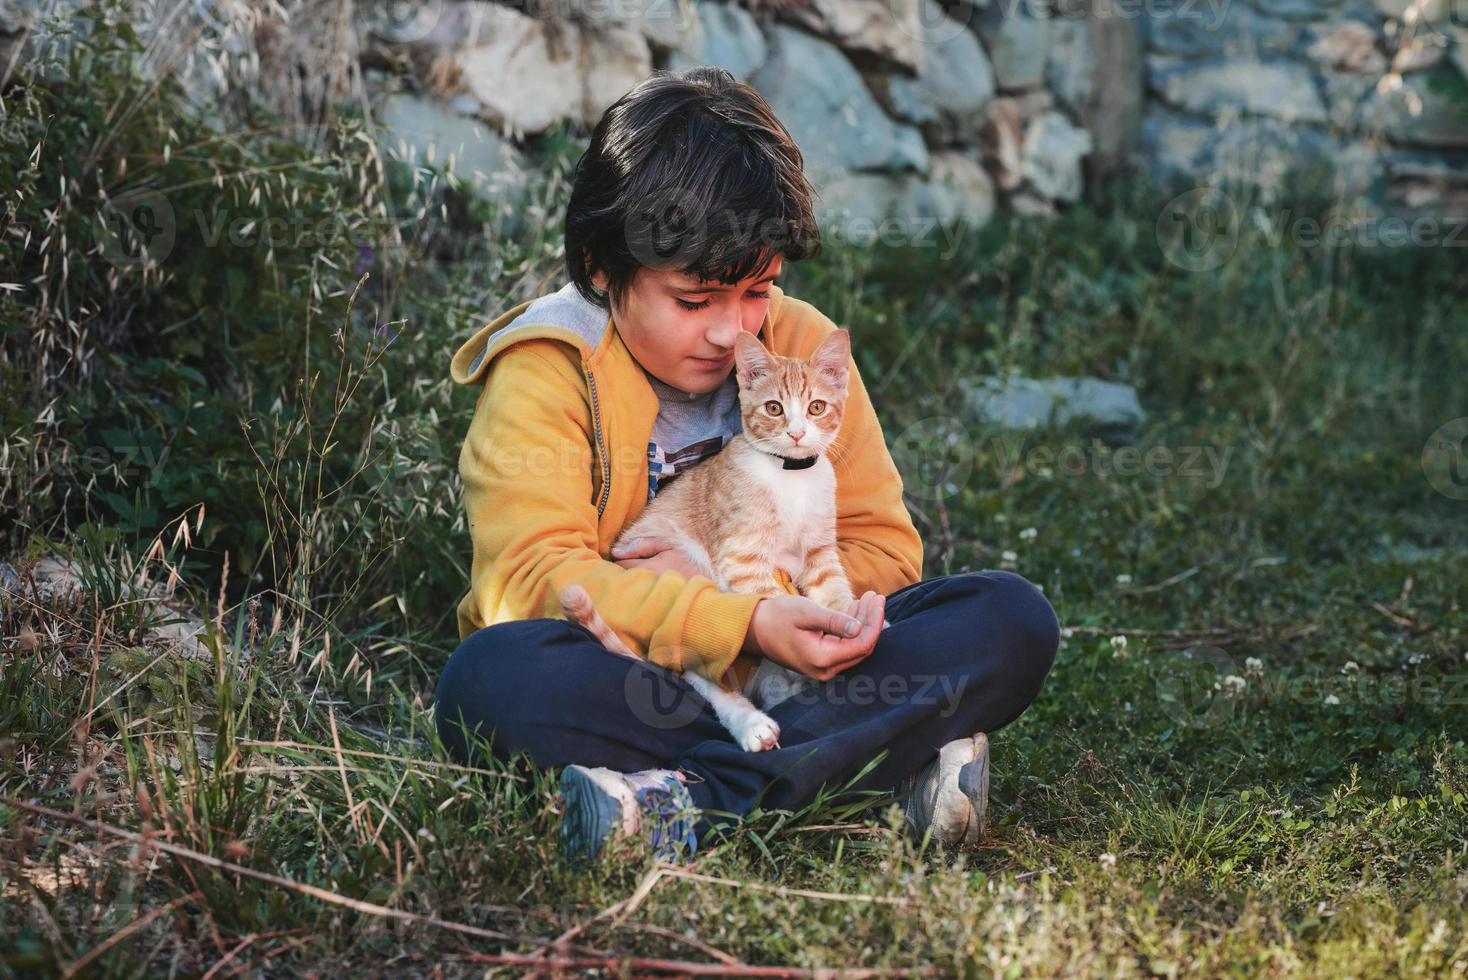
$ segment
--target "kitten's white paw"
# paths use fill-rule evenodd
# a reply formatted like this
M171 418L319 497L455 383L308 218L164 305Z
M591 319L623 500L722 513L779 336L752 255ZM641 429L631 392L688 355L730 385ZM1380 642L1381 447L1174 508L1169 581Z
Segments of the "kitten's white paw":
M752 752L764 751L777 748L780 730L777 724L764 713L753 711L746 714L735 727L736 739L744 750Z

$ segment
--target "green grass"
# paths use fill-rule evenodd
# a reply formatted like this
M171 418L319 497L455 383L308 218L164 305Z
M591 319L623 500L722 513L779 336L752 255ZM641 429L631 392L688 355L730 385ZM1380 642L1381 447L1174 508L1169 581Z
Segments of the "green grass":
M993 833L979 850L959 854L902 838L884 817L833 797L796 814L762 812L687 868L662 872L631 850L578 873L556 860L554 775L512 766L472 773L452 765L434 739L428 707L435 670L454 641L442 628L372 646L386 601L351 586L349 561L302 591L347 612L351 630L311 617L293 651L294 606L275 624L264 606L231 592L212 657L188 664L138 651L143 619L119 587L142 551L93 528L67 538L96 585L76 603L7 603L5 636L37 628L34 651L7 644L0 684L2 794L84 818L79 824L0 805L5 831L0 953L7 973L51 972L84 958L98 976L250 970L524 971L516 956L543 954L586 965L617 958L813 968L858 966L979 976L1042 973L1462 974L1468 961L1468 788L1465 504L1433 491L1420 465L1427 434L1451 417L1463 367L1463 269L1439 254L1322 255L1249 241L1222 274L1181 275L1145 244L1149 197L1125 195L1051 224L998 225L964 243L963 276L940 276L939 258L919 252L837 252L790 275L786 287L849 324L928 544L926 574L1012 566L1045 588L1068 631L1056 666L1035 706L994 738ZM1036 374L1088 373L1137 384L1150 418L1136 445L1227 450L1221 476L1124 474L1108 462L1112 449L1077 432L995 433L963 419L956 380L965 373L1011 366ZM449 506L453 476L440 454L424 483L442 489L442 507L390 504L413 516L411 554L468 551ZM97 832L93 819L362 903L357 909L175 854L138 861L131 844ZM1011 464L1035 446L1082 448L1102 463L1081 473ZM968 439L942 453L906 432L936 416ZM473 393L455 391L441 441L462 430ZM194 595L212 619L219 596Z
M0 281L35 285L0 293L0 378L21 396L0 405L0 552L22 568L20 588L0 598L0 926L0 974L170 975L527 972L526 956L676 973L662 961L955 974L1463 974L1467 971L1468 717L1468 503L1434 490L1422 462L1432 432L1466 412L1468 269L1454 249L1308 249L1246 231L1232 260L1210 273L1187 273L1166 261L1154 234L1167 195L1123 187L1052 222L1000 220L948 248L839 248L788 271L783 286L847 326L926 543L926 575L1009 566L1044 587L1067 631L1056 666L1034 707L995 737L991 837L962 854L902 838L887 814L833 793L799 813L762 812L684 869L660 869L631 849L581 872L556 860L555 774L519 765L474 772L452 764L432 734L432 685L457 640L452 609L468 577L469 538L457 500L456 457L477 393L448 382L448 355L478 323L558 282L557 223L576 146L560 134L544 142L546 180L525 207L537 236L504 235L504 210L454 192L437 173L393 170L350 141L314 167L271 141L236 132L217 153L157 156L159 142L209 143L167 86L97 145L97 118L140 97L125 34L98 32L119 50L76 49L87 91L18 87L0 117L0 158L25 179L4 220L33 227L55 212L75 231L35 250L0 244ZM209 192L199 175L224 172L241 217L324 213L382 236L363 283L352 240L316 242L276 255L187 244L158 271L118 275L84 235L105 177L79 166L96 144L111 166ZM996 432L963 410L962 379L1012 368L1034 376L1090 375L1135 385L1149 414L1134 446L1178 454L1149 473L1080 431ZM175 614L140 601L130 582L168 583L177 573L180 600L211 627L195 658L169 653L151 633ZM52 597L30 587L28 563L51 551L76 560L84 589ZM298 202L250 175L288 159ZM1255 202L1265 228L1280 208L1317 209L1330 202ZM75 345L82 382L45 366ZM171 462L143 472L122 453L142 447ZM143 852L132 833L173 849ZM1218 462L1184 469L1195 450Z

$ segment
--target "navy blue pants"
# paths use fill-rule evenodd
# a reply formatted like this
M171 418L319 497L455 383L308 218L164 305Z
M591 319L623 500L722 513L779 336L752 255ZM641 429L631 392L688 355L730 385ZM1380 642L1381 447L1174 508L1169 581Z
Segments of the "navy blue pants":
M797 810L815 799L822 785L843 786L885 748L887 757L850 790L890 790L934 758L944 743L982 731L991 733L1017 718L1038 694L1059 648L1059 623L1050 602L1030 581L1008 571L980 571L923 580L892 593L886 601L887 626L869 657L830 680L802 690L768 711L782 731L778 750L745 752L733 741L702 697L675 672L606 651L587 629L564 620L543 618L487 626L464 639L447 663L436 690L436 727L448 751L466 765L474 762L465 729L489 737L493 755L505 760L523 752L541 767L578 764L627 772L653 768L683 769L692 798L705 815L697 830L700 838L729 815L741 816L757 807Z

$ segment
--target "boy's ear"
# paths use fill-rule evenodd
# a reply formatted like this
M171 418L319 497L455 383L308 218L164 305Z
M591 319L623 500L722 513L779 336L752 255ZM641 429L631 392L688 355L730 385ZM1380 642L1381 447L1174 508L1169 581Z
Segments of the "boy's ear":
M807 360L817 375L828 383L838 388L845 389L848 380L850 353L850 332L844 328L838 328L825 338Z
M762 343L752 334L746 331L741 331L734 343L737 382L741 388L748 388L751 383L759 378L774 372L775 362Z

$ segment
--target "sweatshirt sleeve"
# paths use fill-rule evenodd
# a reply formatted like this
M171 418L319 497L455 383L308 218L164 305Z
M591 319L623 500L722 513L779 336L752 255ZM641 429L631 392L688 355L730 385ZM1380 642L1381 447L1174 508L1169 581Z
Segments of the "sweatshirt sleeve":
M575 582L585 587L602 618L639 656L673 671L691 669L717 680L739 654L758 597L719 592L711 578L620 566L600 555L592 470L594 429L585 386L574 351L553 340L526 340L500 353L489 370L458 463L473 549L470 588L460 629L530 618L564 618L558 601L562 588Z
M848 393L840 432L833 453L837 487L837 547L855 595L859 596L869 589L886 596L922 578L923 544L903 500L903 481L887 447L883 432L854 358L849 365ZM836 326L822 315L825 325L821 339Z

